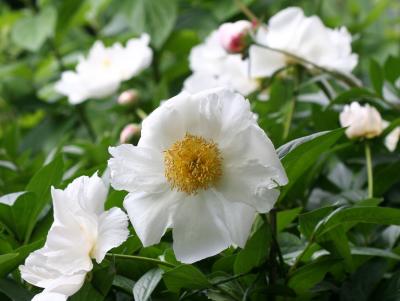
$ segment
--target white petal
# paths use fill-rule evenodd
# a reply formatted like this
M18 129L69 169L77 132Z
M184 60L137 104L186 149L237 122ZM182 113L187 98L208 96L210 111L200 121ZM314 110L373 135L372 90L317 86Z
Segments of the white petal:
M66 301L68 297L65 295L57 293L49 292L42 292L42 293L35 295L33 299L30 301Z
M396 148L400 137L400 127L396 127L385 137L385 141L384 142L389 151L393 152Z
M155 193L137 192L128 194L124 201L124 207L127 211L131 222L138 236L145 247L158 243L167 229L172 226L172 222L178 205L182 202L183 194L175 191L171 191L168 186L165 191Z
M222 205L218 199L214 194L205 191L184 200L178 209L175 216L173 232L173 248L177 259L184 263L192 263L217 254L231 245L231 240L229 231L226 226L223 219L223 209Z
M253 45L249 48L249 52L250 72L251 76L256 78L261 77L268 77L278 70L286 65L285 56L279 52L270 50L257 45Z
M157 151L149 148L136 146L129 144L125 144L118 146L109 148L109 152L113 157L108 161L108 165L111 171L111 184L115 190L126 190L130 192L138 190L150 191L159 190L166 182L164 175L164 166L162 154L162 150Z
M92 254L98 263L102 261L109 250L122 244L127 238L129 234L128 227L128 219L125 213L121 209L117 208L113 208L108 211L104 212L100 217L98 223L98 236L96 244Z

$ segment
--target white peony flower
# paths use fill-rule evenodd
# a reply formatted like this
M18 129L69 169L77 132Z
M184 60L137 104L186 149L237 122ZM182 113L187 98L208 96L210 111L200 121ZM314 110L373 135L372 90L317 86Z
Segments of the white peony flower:
M351 139L356 138L373 138L380 135L384 129L384 123L381 116L377 110L369 105L362 106L357 102L353 102L349 105L345 105L344 109L340 114L340 123L342 127L347 127L345 134Z
M228 87L242 94L247 95L255 91L259 85L258 81L249 77L249 64L247 59L243 60L240 54L229 54L222 47L218 31L213 31L203 44L197 45L192 49L189 57L190 65L193 74L186 79L184 83L184 90L191 93L196 93L208 89L218 87Z
M226 89L215 89L192 95L184 92L167 101L146 118L142 124L142 134L137 146L126 144L108 149L112 156L108 164L111 171L111 185L118 190L125 190L129 193L123 202L136 232L145 247L158 243L168 227L173 229L173 246L177 259L185 263L191 263L216 254L233 244L243 247L248 237L256 212L269 212L279 195L278 185L286 185L287 178L273 145L262 129L257 124L251 111L249 102L240 95Z
M250 31L252 27L252 23L246 20L241 20L233 23L228 22L223 24L219 27L218 32L220 40L221 45L227 52L232 53L239 53L243 51L246 46L246 38Z
M76 179L64 190L52 188L52 193L54 213L54 222L49 231L44 247L30 254L26 260L24 265L20 266L21 277L28 282L36 286L44 288L43 292L36 296L33 300L64 300L78 291L83 284L87 272L93 268L92 259L99 263L103 260L107 252L111 249L118 246L127 239L129 233L127 216L120 208L113 208L104 212L104 204L109 190L102 180L96 174L91 177L82 176Z
M276 49L284 51L307 60L319 66L345 73L350 73L357 64L358 58L356 54L352 53L351 46L351 36L345 27L337 29L327 28L317 16L306 17L301 8L291 7L283 10L272 17L269 21L268 26L260 26L256 33L255 40L260 44ZM278 52L261 47L256 45L252 45L249 50L251 76L256 77L260 77L269 76L287 64L293 62L293 58Z
M102 42L97 41L90 50L87 58L81 58L76 68L76 71L67 71L62 73L61 80L56 83L55 90L61 94L68 96L70 104L78 104L90 98L100 98L108 96L116 92L121 82L130 78L139 73L150 65L152 58L152 49L148 46L150 37L146 34L142 34L141 38L128 40L125 49L121 44L117 43L107 49Z

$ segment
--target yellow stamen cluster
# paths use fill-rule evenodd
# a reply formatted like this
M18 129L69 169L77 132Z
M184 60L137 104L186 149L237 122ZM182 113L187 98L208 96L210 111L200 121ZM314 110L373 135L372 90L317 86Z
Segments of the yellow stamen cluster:
M186 134L184 138L174 143L169 149L164 152L165 175L172 188L185 192L190 195L195 194L201 189L206 189L212 186L216 185L222 174L222 158L219 150L216 144L211 140L207 140L202 137Z

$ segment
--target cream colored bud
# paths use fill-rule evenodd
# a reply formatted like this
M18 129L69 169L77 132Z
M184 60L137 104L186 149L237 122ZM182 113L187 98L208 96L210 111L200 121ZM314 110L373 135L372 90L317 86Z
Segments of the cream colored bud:
M368 138L368 139L376 137L380 135L384 129L384 124L381 116L379 112L373 107L367 104L365 106L361 106L358 102L353 102L349 105L346 105L343 110L340 114L340 123L342 127L347 127L346 132L347 137L351 139L360 138Z
M139 135L141 130L141 125L133 123L126 125L123 129L120 134L120 143L122 144L127 143L134 137Z
M123 92L119 95L118 100L117 100L120 105L129 105L133 104L137 102L139 98L139 92L135 89L130 89Z

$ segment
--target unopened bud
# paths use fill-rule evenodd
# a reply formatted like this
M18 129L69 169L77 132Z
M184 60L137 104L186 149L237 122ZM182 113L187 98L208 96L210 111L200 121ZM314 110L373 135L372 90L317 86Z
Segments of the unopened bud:
M120 134L120 143L123 144L129 142L134 137L139 135L141 130L141 126L138 124L131 123L131 124L126 125L123 129Z
M123 92L119 95L118 100L117 100L120 105L130 105L136 103L139 97L139 93L137 90L133 89L130 89Z
M222 46L227 52L232 53L240 53L244 50L247 45L247 37L252 27L252 23L248 21L242 20L232 23L224 23L219 27L218 32L220 40Z

